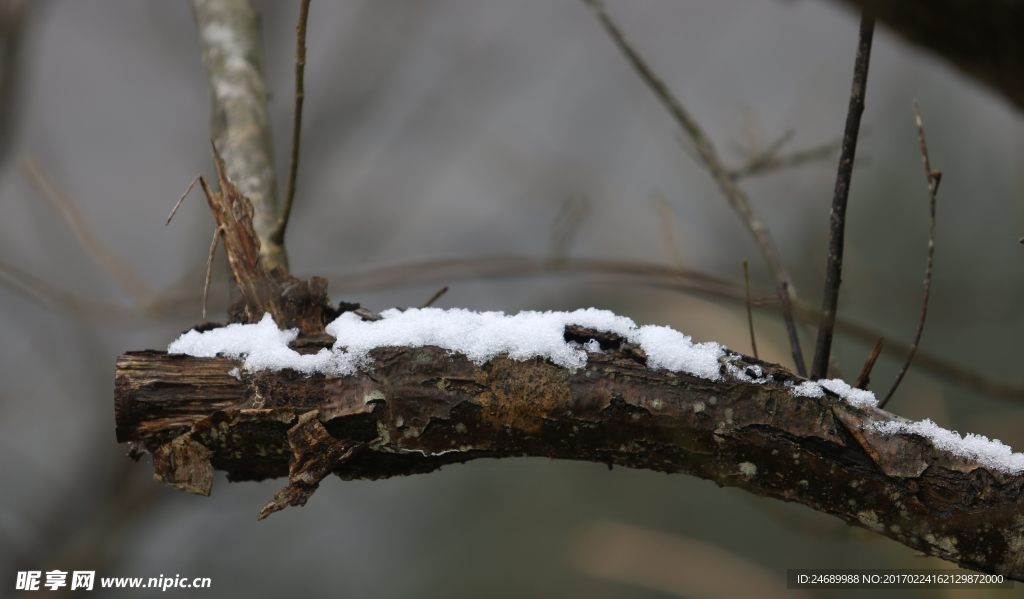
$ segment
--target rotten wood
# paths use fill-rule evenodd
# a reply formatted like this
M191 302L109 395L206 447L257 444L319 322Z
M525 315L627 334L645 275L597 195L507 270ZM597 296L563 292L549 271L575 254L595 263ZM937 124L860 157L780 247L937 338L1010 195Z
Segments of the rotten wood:
M243 195L228 174L215 145L212 151L222 192L216 192L200 174L198 180L206 196L225 247L241 296L229 309L229 322L253 323L259 321L265 313L269 313L281 329L299 328L301 333L308 336L323 334L325 324L341 313L331 306L327 293L326 279L314 276L308 281L297 279L279 267L268 269L260 252L261 243L253 227L253 210L251 202Z

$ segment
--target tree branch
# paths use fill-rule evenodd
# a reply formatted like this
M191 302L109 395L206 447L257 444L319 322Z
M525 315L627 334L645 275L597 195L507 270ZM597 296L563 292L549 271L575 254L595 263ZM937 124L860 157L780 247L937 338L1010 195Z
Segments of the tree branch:
M923 164L926 171L926 178L929 197L930 216L929 239L921 310L915 336L905 361L892 385L880 403L880 407L884 407L889 401L898 387L913 360L918 348L923 330L930 294L935 242L936 222L936 199L937 189L942 175L941 171L931 169L922 123L916 99L913 103L918 134L922 155Z
M278 222L276 184L266 91L263 74L259 16L249 0L191 0L200 40L203 66L210 89L211 107L211 130L214 143L224 159L228 175L251 201L254 209L253 226L260 240L260 253L268 269L280 267L287 271L287 257L284 246L270 238Z
M295 103L293 113L291 148L289 163L289 170L284 200L278 222L271 236L273 242L283 246L284 236L289 219L296 189L299 161L302 113L304 98L304 72L306 53L306 30L310 0L301 0L299 23L296 28L297 34L297 46L295 60Z
M875 21L874 16L864 10L861 17L858 45L847 117L830 218L830 236L825 285L822 302L822 311L810 376L814 380L826 378L831 354L831 347L835 323L841 277L845 231L845 217L851 179L864 103Z
M613 335L568 326L567 339L596 337L608 351L589 354L586 368L565 370L539 358L518 362L500 356L478 367L464 356L436 347L376 349L373 368L350 377L302 376L292 371L231 373L240 363L226 358L197 358L151 351L123 354L117 363L115 408L118 440L153 453L157 479L192 493L209 494L214 469L226 471L233 481L289 476L289 483L264 510L261 517L287 505L302 505L329 472L348 479L376 479L421 473L478 458L533 456L580 460L694 475L763 496L798 502L968 568L1024 579L1020 501L1024 478L992 472L937 447L922 436L880 434L865 426L872 422L902 420L882 410L859 408L830 394L818 398L796 397L786 385L801 381L783 368L730 352L724 358L719 382L645 367L643 352ZM312 353L332 340L300 340L292 346ZM728 372L773 378L763 383L741 381Z

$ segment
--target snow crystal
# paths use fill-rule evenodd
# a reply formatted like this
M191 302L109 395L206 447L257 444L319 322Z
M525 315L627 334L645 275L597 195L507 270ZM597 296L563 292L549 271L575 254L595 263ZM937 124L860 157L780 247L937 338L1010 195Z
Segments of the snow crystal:
M859 407L869 408L877 406L877 401L873 392L854 388L842 380L838 379L822 379L816 383L838 395L852 405Z
M987 468L1013 473L1024 471L1024 453L1013 453L1011 448L998 440L990 440L986 437L969 433L963 438L957 432L941 428L929 419L916 422L902 422L898 421L874 422L870 426L873 430L888 434L916 434L930 439L937 448L963 458L975 461Z
M314 355L302 355L287 346L298 334L298 330L279 331L269 313L257 324L234 324L204 332L189 331L169 345L168 352L204 357L220 354L243 360L245 369L255 370L292 368L308 375L316 371L344 377L370 365L369 351L378 347L406 347L437 346L466 355L473 363L480 364L504 353L517 361L541 356L564 368L583 368L588 361L584 349L598 350L600 345L590 341L585 346L564 341L564 329L569 324L600 331L614 333L640 346L648 357L648 366L653 369L662 368L713 380L720 379L719 360L724 354L724 348L716 343L693 344L690 337L667 327L649 325L638 328L631 319L593 308L564 312L544 312L526 311L510 316L500 312L476 312L460 309L423 308L402 311L395 309L383 311L379 321L365 321L353 312L344 313L326 327L326 332L338 339L331 350L325 349Z
M684 371L705 379L716 380L720 379L719 368L719 358L724 355L724 350L719 344L712 342L693 344L690 337L666 326L647 325L631 333L627 338L640 346L646 354L648 367L654 369L662 368L675 372Z
M791 383L787 383L787 386L793 387L789 390L796 396L800 396L814 398L819 398L823 396L824 392L822 386L816 383L809 381L805 381L798 385L794 385Z
M827 389L854 406L868 408L877 406L877 400L872 392L854 388L844 381L838 379L821 379L815 382L807 381L795 385L791 382L786 383L793 395L814 398L824 397L824 390Z

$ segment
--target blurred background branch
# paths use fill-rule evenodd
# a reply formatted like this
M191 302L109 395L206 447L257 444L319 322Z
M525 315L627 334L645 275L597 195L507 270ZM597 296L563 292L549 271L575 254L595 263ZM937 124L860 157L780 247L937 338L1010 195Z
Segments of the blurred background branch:
M889 28L911 43L921 46L938 55L978 81L997 91L1020 109L1024 107L1024 63L1019 59L1024 53L1024 3L1001 0L842 0L870 12Z

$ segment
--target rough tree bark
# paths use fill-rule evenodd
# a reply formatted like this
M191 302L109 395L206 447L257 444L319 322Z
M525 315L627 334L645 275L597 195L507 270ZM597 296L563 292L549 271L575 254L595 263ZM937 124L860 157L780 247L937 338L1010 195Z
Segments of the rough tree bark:
M646 367L643 350L612 334L567 326L565 338L578 341L598 340L603 351L589 354L586 368L566 369L539 358L519 362L500 356L482 365L438 347L374 349L374 366L350 377L304 376L292 371L240 371L240 362L225 358L198 358L157 351L130 352L117 359L115 408L117 441L131 444L131 456L152 453L156 480L192 493L210 494L214 469L225 471L235 481L288 476L288 483L260 512L262 518L289 505L303 505L326 476L372 479L429 472L446 465L486 457L543 456L690 474L763 496L801 503L967 568L1024 580L1024 514L1021 509L1023 478L994 471L940 449L923 436L878 434L870 424L902 419L881 409L857 407L828 392L821 398L797 397L787 385L804 380L780 367L729 351L722 359L718 382ZM267 311L283 326L301 329L293 349L312 353L335 342L323 329L340 311L358 309L357 305L330 306L324 280L299 281L261 252L261 228L252 226L254 209L214 151L222 193L202 182L242 295L229 312L231 322L255 322Z

